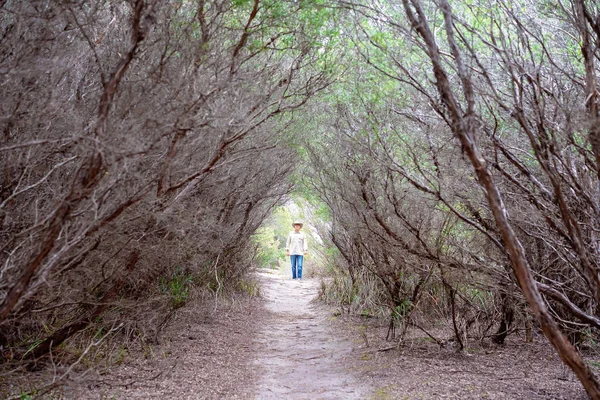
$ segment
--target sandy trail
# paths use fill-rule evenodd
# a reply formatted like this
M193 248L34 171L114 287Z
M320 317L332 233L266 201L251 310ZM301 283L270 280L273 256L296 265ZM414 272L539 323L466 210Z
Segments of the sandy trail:
M351 343L337 335L329 325L327 312L317 305L311 304L318 291L318 281L310 279L296 280L287 279L273 273L259 273L262 294L267 301L265 306L270 314L256 340L258 344L258 356L255 362L262 372L257 391L257 399L352 399L365 398L366 391L345 367L345 361L351 351Z

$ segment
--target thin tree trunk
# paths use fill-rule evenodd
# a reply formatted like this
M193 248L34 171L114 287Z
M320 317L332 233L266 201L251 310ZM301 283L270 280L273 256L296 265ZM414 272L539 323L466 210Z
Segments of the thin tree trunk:
M499 189L496 185L476 142L475 128L476 118L474 111L475 96L472 90L471 81L463 64L461 54L455 40L450 6L446 0L439 0L444 17L447 40L457 67L467 105L466 113L461 107L452 91L448 76L443 66L439 49L419 0L403 0L405 12L412 26L424 40L432 65L438 92L447 109L451 129L460 142L464 151L475 170L479 183L482 187L494 218L502 237L504 245L509 257L514 274L520 287L534 314L540 323L544 333L562 359L575 373L592 399L600 399L600 384L577 350L560 330L558 325L551 315L539 291L525 255L525 251L508 219Z

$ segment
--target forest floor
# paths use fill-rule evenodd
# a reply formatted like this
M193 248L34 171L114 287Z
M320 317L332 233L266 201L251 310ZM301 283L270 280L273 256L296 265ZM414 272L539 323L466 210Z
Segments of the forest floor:
M542 400L583 400L588 398L583 388L572 372L562 364L555 351L542 336L538 336L533 343L526 343L523 337L510 337L503 346L476 342L468 344L461 353L449 342L442 348L422 332L412 332L401 347L385 340L388 328L386 322L341 315L335 323L342 330L350 326L349 336L353 337L352 372L365 384L372 388L369 398L375 400L402 399L451 399L470 400L481 399L506 400L513 399ZM600 365L598 361L591 360L593 365ZM451 332L446 332L446 338L451 337Z
M120 365L110 366L99 372L75 375L55 392L53 398L78 399L370 399L586 399L585 393L571 372L564 368L551 347L540 338L532 345L515 336L504 346L483 346L479 343L471 344L461 354L450 348L441 348L423 335L411 337L401 348L385 341L387 327L384 321L349 316L315 301L320 286L317 279L292 280L273 272L264 271L256 274L262 296L213 305L205 300L193 302L180 309L173 322L161 337L160 343L143 352L130 352Z
M512 335L504 346L469 343L462 353L448 345L442 348L421 332L413 332L401 347L385 340L387 332L387 321L351 316L312 301L318 295L318 280L295 281L274 275L262 274L260 280L264 289L265 306L270 313L258 338L257 357L255 362L261 371L256 399L346 399L359 398L376 400L399 399L559 399L570 400L587 399L585 392L577 379L561 362L552 348L541 335L534 343L525 343L524 338Z
M61 397L71 399L309 399L358 399L369 398L369 391L351 371L352 343L350 337L335 335L331 309L313 301L317 294L318 281L313 279L293 280L283 277L275 271L264 271L256 274L261 294L260 298L247 299L231 304L220 303L216 310L207 306L206 301L190 304L178 311L178 315L163 335L160 344L154 347L150 357L132 357L100 374L95 373L69 382L62 388Z

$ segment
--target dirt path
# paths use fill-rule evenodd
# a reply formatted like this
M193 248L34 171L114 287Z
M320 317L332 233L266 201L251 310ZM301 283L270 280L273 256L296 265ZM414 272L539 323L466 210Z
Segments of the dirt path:
M586 399L585 392L572 374L565 369L551 347L541 338L534 343L524 343L523 339L514 335L505 347L473 343L460 354L450 347L440 348L426 336L415 334L403 346L390 350L391 343L385 341L387 321L342 315L334 320L330 309L312 301L318 293L318 280L293 281L273 273L261 272L256 275L260 283L262 298L244 298L215 305L213 299L197 299L179 310L159 342L136 348L140 341L134 341L127 352L117 341L109 350L124 356L122 362L88 370L82 365L52 396L59 399L179 399L183 400L214 399L293 399L365 399L382 400L401 399L510 400L514 399L557 400ZM56 370L41 371L24 376L21 386L27 388L27 382L48 381L48 374L63 374L66 367L58 365ZM595 365L600 365L600 355L588 355Z
M318 281L309 279L297 280L286 279L273 273L260 273L261 290L266 302L265 306L270 314L257 338L258 348L255 363L262 371L256 399L354 399L365 398L368 391L347 370L345 360L350 357L351 343L337 336L329 322L329 316L323 308L311 303L318 293Z
M132 352L122 364L112 366L101 372L87 374L85 378L69 380L59 392L58 398L71 399L290 399L368 399L371 391L350 373L352 341L335 333L330 310L312 301L318 294L318 280L292 280L271 272L261 272L256 275L260 283L261 298L246 299L232 305L222 302L216 311L212 301L196 301L179 310L171 325L161 336L160 343L147 348L147 357L143 356L142 349Z

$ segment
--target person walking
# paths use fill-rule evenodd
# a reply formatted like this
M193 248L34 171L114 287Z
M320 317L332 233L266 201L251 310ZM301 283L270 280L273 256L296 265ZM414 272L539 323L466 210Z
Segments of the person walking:
M294 230L289 233L286 243L286 256L289 256L292 268L292 279L302 279L302 273L303 259L307 252L308 248L305 234L299 231L303 226L302 222L295 221L292 225Z

